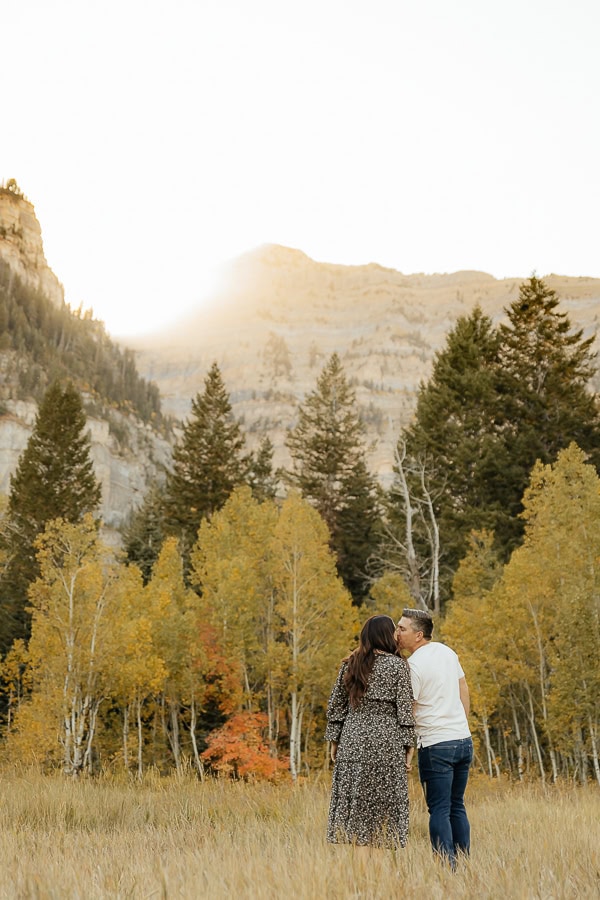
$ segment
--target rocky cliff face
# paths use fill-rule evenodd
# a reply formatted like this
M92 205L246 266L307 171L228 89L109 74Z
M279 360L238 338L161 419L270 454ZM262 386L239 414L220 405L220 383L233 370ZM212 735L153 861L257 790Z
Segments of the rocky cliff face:
M104 420L88 417L87 422L91 440L91 454L96 476L102 485L102 497L99 512L105 527L105 535L109 541L117 542L116 532L123 526L130 511L141 502L150 481L161 471L170 464L171 445L156 435L151 428L113 411L111 415L111 424ZM27 444L33 428L37 411L37 404L21 401L6 401L4 414L0 418L0 493L8 495L10 488L10 476L16 468L20 456ZM116 420L119 427L119 441L111 431L111 425Z
M14 189L0 188L0 256L8 263L19 278L42 292L54 303L60 306L64 301L64 288L48 265L44 254L41 231L33 206L19 191L15 184Z
M139 504L150 482L170 464L171 445L151 428L132 416L111 409L99 414L87 415L91 439L91 452L96 474L102 485L101 515L106 528L105 535L110 541L118 542L117 532L133 507ZM64 304L63 287L47 264L44 254L40 227L32 205L17 191L0 187L0 258L7 262L18 277L44 294L56 305ZM10 477L33 429L37 408L36 403L10 399L3 402L0 414L0 493L8 494L10 488ZM7 364L14 351L0 351L0 372L6 377ZM91 409L98 409L100 404L84 396L84 405L89 404Z
M400 428L410 420L420 381L428 377L435 352L444 345L446 334L460 315L469 313L476 303L497 322L505 309L518 295L520 279L497 280L481 271L438 275L408 275L376 265L342 266L315 262L300 251L268 245L237 260L227 274L219 294L173 332L134 343L139 371L159 384L165 409L180 417L187 416L191 397L203 388L203 380L214 359L221 368L237 416L242 419L251 445L267 432L275 444L277 465L289 462L284 444L286 431L293 424L297 404L313 388L323 365L332 352L337 351L353 384L371 443L371 464L384 483L390 481L395 440ZM549 277L544 280L557 291L574 326L583 327L585 334L597 334L600 305L600 279Z

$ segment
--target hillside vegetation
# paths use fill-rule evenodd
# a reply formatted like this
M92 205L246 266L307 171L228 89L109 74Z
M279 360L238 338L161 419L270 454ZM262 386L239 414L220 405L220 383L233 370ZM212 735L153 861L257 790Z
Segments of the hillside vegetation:
M93 318L91 312L72 311L67 305L57 306L38 290L22 282L4 260L0 259L0 399L33 399L39 402L49 385L56 379L71 379L79 389L94 400L137 415L143 422L164 425L158 387L139 375L132 351L115 344L108 335L102 322Z

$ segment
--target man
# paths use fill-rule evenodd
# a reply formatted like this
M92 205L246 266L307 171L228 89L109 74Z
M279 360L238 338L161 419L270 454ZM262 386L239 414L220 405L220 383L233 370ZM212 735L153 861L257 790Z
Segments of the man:
M430 818L429 823L430 838L434 851L447 859L454 870L458 853L470 854L470 826L464 803L464 796L473 755L473 745L467 718L469 711L469 690L457 654L447 646L432 641L433 623L431 616L426 611L406 608L397 626L396 637L399 649L410 652L409 662L414 698L414 710L417 738L419 774L424 791Z

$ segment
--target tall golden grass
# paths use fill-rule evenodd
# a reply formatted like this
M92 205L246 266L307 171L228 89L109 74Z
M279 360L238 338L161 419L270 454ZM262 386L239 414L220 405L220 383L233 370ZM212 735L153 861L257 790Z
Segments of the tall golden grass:
M404 852L377 851L365 866L350 847L331 847L324 840L328 800L327 777L296 785L245 784L211 780L201 783L191 777L162 778L151 773L139 784L112 776L77 781L29 772L5 771L0 777L0 898L207 898L385 898L389 897L442 898L597 898L600 890L600 791L595 787L511 785L474 776L467 792L473 837L473 856L454 874L434 861L428 843L427 816L417 779L411 781L411 824L409 844Z

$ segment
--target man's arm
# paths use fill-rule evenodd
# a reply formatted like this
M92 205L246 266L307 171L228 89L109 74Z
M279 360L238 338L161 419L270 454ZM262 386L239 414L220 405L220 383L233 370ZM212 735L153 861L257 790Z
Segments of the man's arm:
M470 696L468 687L465 676L459 679L459 693L461 702L465 711L466 716L468 717L470 712Z

